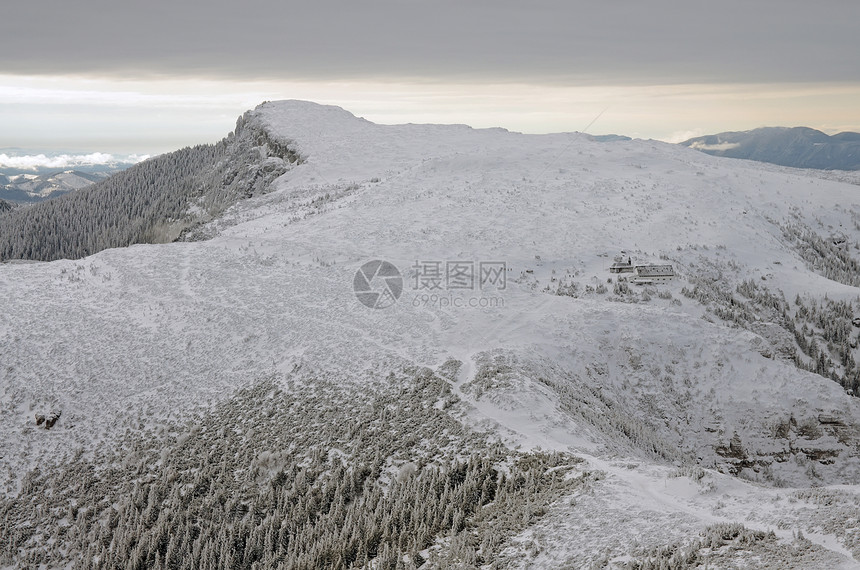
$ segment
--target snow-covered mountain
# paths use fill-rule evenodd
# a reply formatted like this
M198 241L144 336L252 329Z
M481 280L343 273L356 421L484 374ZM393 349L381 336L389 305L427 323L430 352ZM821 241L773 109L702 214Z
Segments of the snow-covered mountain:
M6 497L0 504L1 565L199 567L622 568L694 567L851 568L860 562L860 402L857 398L857 316L860 312L856 185L819 178L819 173L726 160L651 140L596 140L579 134L533 135L455 125L376 125L339 108L284 100L262 105L242 118L237 130L265 135L265 148L287 148L297 159L265 188L184 235L189 241L106 250L81 260L0 264L0 458ZM635 265L671 265L675 278L636 284L631 273L609 273L616 256ZM217 168L243 171L233 155Z

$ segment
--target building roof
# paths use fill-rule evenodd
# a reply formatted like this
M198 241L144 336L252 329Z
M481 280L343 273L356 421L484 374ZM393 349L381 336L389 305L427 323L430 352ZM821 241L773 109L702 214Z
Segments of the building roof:
M673 265L635 265L635 271L638 276L647 277L651 277L674 276Z

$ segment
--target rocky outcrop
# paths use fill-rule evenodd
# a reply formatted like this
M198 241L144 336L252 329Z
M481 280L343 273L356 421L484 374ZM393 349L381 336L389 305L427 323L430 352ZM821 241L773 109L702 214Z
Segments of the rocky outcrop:
M61 416L63 411L59 410L56 410L51 412L47 415L39 413L35 413L35 421L37 426L40 426L44 424L46 430L53 428Z
M62 411L54 411L46 417L45 422L45 429L49 429L53 428L56 423L59 419L61 415Z

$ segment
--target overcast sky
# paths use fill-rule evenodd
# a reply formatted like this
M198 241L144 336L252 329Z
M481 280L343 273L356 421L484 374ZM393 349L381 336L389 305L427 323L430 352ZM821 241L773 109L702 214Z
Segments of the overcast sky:
M6 3L0 18L0 146L149 152L218 139L231 129L237 115L265 99L306 98L339 105L377 122L461 122L533 132L581 130L606 108L591 130L670 140L693 134L776 125L806 125L832 132L860 127L860 1L670 0L536 1L306 0L301 3L211 0L128 2L117 0L32 0Z

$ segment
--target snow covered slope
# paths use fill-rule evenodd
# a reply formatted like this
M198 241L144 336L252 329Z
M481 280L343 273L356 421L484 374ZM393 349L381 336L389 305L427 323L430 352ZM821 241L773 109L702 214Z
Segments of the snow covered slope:
M38 503L32 468L50 471L85 460L98 472L112 456L140 476L169 464L170 450L200 436L193 425L266 379L288 391L304 385L320 403L339 395L360 406L388 389L407 391L417 378L443 382L448 393L430 406L471 433L483 433L513 449L567 452L586 460L575 485L560 491L526 527L510 526L497 545L464 542L456 532L437 535L433 547L420 546L422 560L456 560L513 567L583 567L604 562L615 567L673 557L680 549L719 565L768 563L775 567L850 567L860 561L860 524L856 515L860 477L860 404L845 391L856 384L854 310L860 311L856 266L860 218L856 187L802 171L765 169L654 141L597 142L579 134L532 135L455 125L376 125L335 107L286 100L262 105L242 119L299 154L302 162L275 181L275 192L240 202L195 235L209 240L108 250L80 261L0 265L0 463L6 492L19 516ZM399 298L387 308L368 308L355 296L356 272L370 260L386 260L403 275ZM678 276L667 284L640 286L607 271L616 254L640 263L672 264ZM423 437L413 451L388 459L393 468L476 451L467 440L430 452L433 437ZM290 441L266 439L242 427L254 452L276 453ZM32 553L40 547L37 531L18 536L15 548ZM33 416L63 411L54 429L37 426ZM747 525L744 532L712 527L719 523ZM480 536L482 519L475 513L471 529ZM325 454L352 452L329 443ZM142 449L165 449L151 461ZM57 521L74 521L58 510Z

